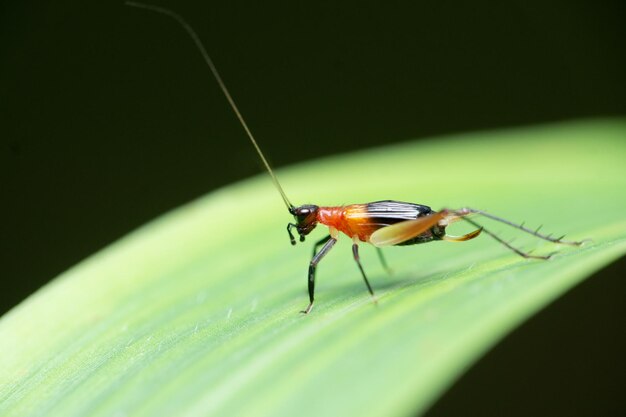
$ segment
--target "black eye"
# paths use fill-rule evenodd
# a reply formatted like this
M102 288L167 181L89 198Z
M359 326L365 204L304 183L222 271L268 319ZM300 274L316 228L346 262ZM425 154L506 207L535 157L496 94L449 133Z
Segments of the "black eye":
M311 205L304 205L306 206L301 206L294 209L293 213L298 223L302 223L312 221L316 214L318 207Z

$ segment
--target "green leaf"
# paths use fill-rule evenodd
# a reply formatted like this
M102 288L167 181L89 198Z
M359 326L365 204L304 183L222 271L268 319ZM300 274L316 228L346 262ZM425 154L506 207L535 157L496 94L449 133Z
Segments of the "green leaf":
M385 250L395 275L386 276L371 246L362 246L361 255L379 302L374 305L351 258L349 239L342 239L318 268L316 307L308 317L298 312L307 305L306 276L312 243L291 247L284 227L290 218L266 175L213 192L142 227L58 277L0 320L0 416L156 416L160 415L279 416L404 416L422 413L468 366L512 329L581 280L624 254L626 247L626 120L603 120L467 134L382 148L321 160L277 172L292 202L333 205L393 198L440 207L476 207L530 225L546 224L545 230L568 234L571 239L593 238L581 248L558 247L559 253L549 262L522 259L485 235L466 243L440 242ZM547 254L554 246L488 221L484 222L507 237L518 236L517 245ZM325 230L315 230L309 240L323 238ZM455 224L459 234L467 229Z

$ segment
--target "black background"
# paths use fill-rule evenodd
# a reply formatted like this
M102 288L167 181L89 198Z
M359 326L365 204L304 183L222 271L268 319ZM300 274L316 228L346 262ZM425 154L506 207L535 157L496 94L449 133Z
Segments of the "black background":
M182 1L157 3L174 9L188 19L206 45L246 119L276 167L312 158L438 134L578 118L626 114L626 13L624 1L387 2L231 2ZM57 274L149 220L215 188L258 173L261 168L245 136L190 40L176 23L165 17L122 6L121 2L72 1L0 3L0 257L1 266L0 315ZM623 269L612 268L606 278L619 275Z

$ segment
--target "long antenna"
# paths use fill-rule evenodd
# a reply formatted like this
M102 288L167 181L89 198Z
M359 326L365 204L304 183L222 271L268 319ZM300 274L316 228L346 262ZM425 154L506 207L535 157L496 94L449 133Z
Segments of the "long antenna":
M213 74L217 82L244 129L266 168L275 186L279 192L287 207L291 211L294 207L287 197L271 167L268 162L257 143L220 76L214 64L199 37L190 25L178 14L168 9L162 7L131 1L124 2L128 6L149 10L172 17L182 26L192 39L200 52L203 58Z

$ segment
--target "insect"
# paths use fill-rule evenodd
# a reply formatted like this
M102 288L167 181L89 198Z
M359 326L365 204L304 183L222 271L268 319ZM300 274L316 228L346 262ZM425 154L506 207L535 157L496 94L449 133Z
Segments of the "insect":
M398 246L419 244L435 241L463 242L473 239L484 233L522 257L527 258L547 260L554 254L536 255L520 250L476 222L471 216L482 216L507 225L544 240L554 243L578 246L584 242L562 240L564 236L556 238L540 233L538 228L534 230L481 210L470 208L434 210L425 205L389 200L341 206L320 206L309 204L294 206L289 200L221 78L213 62L199 38L192 28L182 17L171 10L148 4L128 1L126 5L152 11L166 15L176 20L185 30L195 43L259 156L294 220L286 225L291 245L297 245L293 230L297 233L300 242L304 242L306 236L320 224L328 227L329 234L314 244L314 248L307 275L309 304L302 312L308 315L314 303L316 268L319 263L335 244L341 232L353 240L352 253L368 291L374 298L374 293L360 261L359 252L359 243L368 243L376 246L382 265L388 269L380 248L388 246ZM446 233L446 227L460 219L474 226L475 230L462 236L453 236Z

